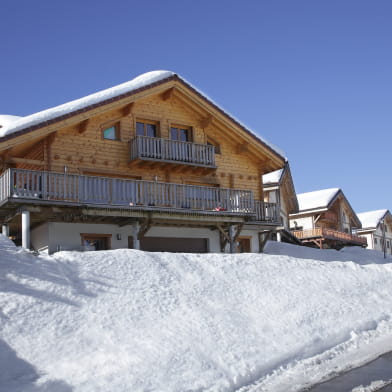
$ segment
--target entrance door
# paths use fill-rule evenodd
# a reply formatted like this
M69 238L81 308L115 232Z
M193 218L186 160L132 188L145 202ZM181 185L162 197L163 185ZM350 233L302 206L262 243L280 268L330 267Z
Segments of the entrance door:
M82 246L86 247L89 250L97 250L95 251L103 250L107 250L111 248L111 235L109 234L81 234L82 244Z

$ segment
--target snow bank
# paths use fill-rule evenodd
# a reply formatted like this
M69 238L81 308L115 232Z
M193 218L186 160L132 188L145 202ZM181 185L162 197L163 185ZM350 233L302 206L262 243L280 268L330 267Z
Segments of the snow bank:
M377 342L392 337L391 304L392 286L392 264L362 264L362 260L372 261L372 253L352 253L353 261L320 261L283 255L263 254L238 255L149 253L133 250L118 250L102 252L61 252L51 256L34 256L5 241L3 236L0 242L0 391L152 391L167 392L259 390L268 391L294 391L306 385L309 380L318 381L335 369L376 354L369 348L376 347L378 353L387 346L377 346ZM348 252L334 252L339 256ZM307 252L301 247L302 256Z

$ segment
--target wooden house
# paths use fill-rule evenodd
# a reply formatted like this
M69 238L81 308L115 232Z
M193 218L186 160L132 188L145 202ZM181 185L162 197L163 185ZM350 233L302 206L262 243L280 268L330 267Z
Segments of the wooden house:
M140 76L126 83L26 117L0 116L0 219L4 233L26 248L53 252L64 249L101 249L132 248L153 251L232 252L237 250L259 252L260 233L280 225L279 204L264 201L262 179L263 174L285 167L285 159L282 153L245 127L180 76L168 71L154 71Z
M366 238L367 242L367 248L369 249L378 250L390 255L392 254L392 216L389 210L385 209L382 210L378 210L359 213L358 216L362 224L362 228L357 230L357 234L362 237Z
M303 193L297 195L299 206L299 212L290 215L290 226L293 233L304 245L322 248L330 248L339 249L345 246L353 246L351 245L366 247L366 239L353 233L361 227L361 223L348 201L340 188L333 188L311 192Z

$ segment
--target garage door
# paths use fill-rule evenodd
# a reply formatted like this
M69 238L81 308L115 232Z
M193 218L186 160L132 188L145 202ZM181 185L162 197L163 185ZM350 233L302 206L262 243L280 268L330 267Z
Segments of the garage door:
M208 253L208 239L204 238L179 238L157 237L143 237L140 242L141 251L142 250L153 252L172 252L195 253Z

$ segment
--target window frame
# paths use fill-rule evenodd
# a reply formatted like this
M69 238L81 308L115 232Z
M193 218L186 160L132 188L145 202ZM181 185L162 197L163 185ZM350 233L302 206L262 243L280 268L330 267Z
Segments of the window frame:
M186 142L193 142L193 128L190 126L173 123L174 124L170 124L169 135L169 139L173 141ZM187 130L188 140L184 141L180 139L181 132L180 134L181 129L182 130ZM177 138L172 138L172 131L173 129L177 129Z
M151 137L153 136L148 136L147 133L147 128L146 126L147 124L156 126L155 127L155 129L156 135L154 136L153 137L158 138L160 137L160 122L157 120L149 120L140 118L136 118L135 121L134 127L135 131L135 136L142 136L147 137ZM143 135L139 135L138 133L137 126L138 123L144 124L144 133Z
M121 141L121 134L120 132L121 128L120 121L115 121L117 122L109 123L101 125L101 132L102 140L117 141ZM106 130L109 130L110 128L114 128L115 132L115 137L114 139L110 138L106 138L104 134Z

